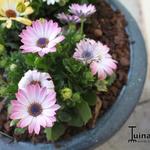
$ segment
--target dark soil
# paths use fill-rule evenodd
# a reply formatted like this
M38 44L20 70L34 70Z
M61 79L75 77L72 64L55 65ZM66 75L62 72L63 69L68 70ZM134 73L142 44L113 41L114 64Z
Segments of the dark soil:
M110 48L110 52L112 55L114 59L118 61L118 67L116 72L117 76L117 79L114 84L110 87L108 92L107 93L101 92L99 96L102 102L102 106L99 113L100 118L110 107L116 101L117 97L121 90L124 85L126 84L128 73L130 62L130 56L129 41L128 36L125 29L127 24L125 18L121 13L120 11L115 11L110 7L111 6L104 1L106 0L98 0L97 4L96 2L97 11L94 16L91 17L89 24L86 25L85 31L87 35L87 37L97 40L101 41L104 44L108 45ZM21 140L27 140L32 139L33 142L44 142L46 141L45 137L43 133L35 137L29 137L28 133L23 135L24 136L13 135L13 129L9 127L9 123L5 109L4 111L0 109L0 130L7 134L15 137L16 139ZM78 133L88 129L91 127L91 122L93 121L90 121L88 125L82 128L78 128L70 127L67 130L65 134L62 138L68 138ZM93 107L93 113L95 109ZM1 103L0 106L2 105Z

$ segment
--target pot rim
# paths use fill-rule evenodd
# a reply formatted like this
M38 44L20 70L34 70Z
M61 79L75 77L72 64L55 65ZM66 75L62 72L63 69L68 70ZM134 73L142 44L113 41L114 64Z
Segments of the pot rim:
M20 142L16 143L14 142L10 144L9 143L9 139L4 137L1 137L0 141L0 145L2 149L10 150L31 149L42 150L40 149L51 150L81 150L88 149L94 146L102 144L110 138L119 130L129 117L133 111L141 95L143 88L146 76L147 70L147 55L144 41L142 35L136 22L134 19L125 7L117 0L107 0L108 2L115 10L118 9L124 14L128 23L127 30L127 34L128 32L130 42L134 40L135 44L130 44L130 67L128 75L128 79L127 83L122 89L116 101L106 113L97 121L96 126L95 128L78 134L74 136L67 140L62 141L50 144L38 144L34 145L30 143L26 142ZM138 68L142 68L141 72L141 69Z

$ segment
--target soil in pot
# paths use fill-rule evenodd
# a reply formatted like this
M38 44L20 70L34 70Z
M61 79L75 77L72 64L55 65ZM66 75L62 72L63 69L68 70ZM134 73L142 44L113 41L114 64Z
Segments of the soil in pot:
M109 89L107 93L103 92L99 93L99 97L101 101L101 104L99 104L95 107L100 107L100 110L96 111L95 112L95 108L93 108L93 117L89 123L85 126L82 128L68 127L68 128L65 133L62 137L62 139L67 138L85 130L87 130L92 127L94 127L97 118L103 116L104 113L110 108L117 98L117 97L123 86L124 85L126 84L128 73L130 62L130 56L129 41L128 36L125 29L127 24L124 16L118 11L114 11L109 4L106 3L105 0L97 0L99 1L95 4L97 11L89 20L89 24L86 24L85 29L84 29L88 37L93 39L98 40L107 45L110 47L110 52L112 55L114 59L118 61L118 68L116 72L117 76L117 80L114 83ZM45 134L42 131L40 135L31 137L26 133L23 135L25 136L14 134L14 128L9 128L10 121L7 117L7 114L3 104L1 101L0 106L0 125L1 129L0 129L4 134L9 135L20 141L27 141L31 140L33 142L41 143L46 142Z

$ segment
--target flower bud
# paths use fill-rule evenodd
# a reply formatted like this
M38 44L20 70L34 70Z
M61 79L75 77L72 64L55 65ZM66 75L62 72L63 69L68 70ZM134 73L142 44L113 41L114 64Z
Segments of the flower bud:
M74 93L72 97L73 100L76 101L80 101L80 93L76 92L78 93Z
M60 0L59 3L60 7L61 6L67 5L65 4L70 0Z
M11 64L10 66L10 70L13 71L17 68L17 65L15 64Z
M80 34L76 34L77 35L74 35L73 40L74 42L78 42L84 37Z
M61 94L64 100L66 100L71 99L72 95L72 90L69 88L65 88L61 90Z
M24 3L20 2L20 4L19 2L16 8L19 13L23 13L26 9L26 7Z

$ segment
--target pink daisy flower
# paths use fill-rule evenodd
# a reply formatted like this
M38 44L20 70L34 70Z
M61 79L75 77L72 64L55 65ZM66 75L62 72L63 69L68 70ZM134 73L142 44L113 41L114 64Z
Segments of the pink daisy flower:
M98 74L98 78L101 80L104 80L107 76L108 74L109 76L112 75L114 73L114 69L115 71L117 67L116 63L117 65L117 61L111 58L113 57L107 52L109 52L109 48L105 45L104 46L101 42L97 42L97 47L95 48L99 49L99 54L98 59L97 59L93 61L92 62L90 65L91 70L93 74L93 75Z
M30 71L27 71L20 81L18 85L19 89L25 89L28 85L32 84L36 85L34 84L38 84L42 87L45 87L48 91L50 90L54 90L54 85L50 75L47 73L38 72L37 70L32 70L34 71L28 70Z
M69 12L81 18L85 18L90 16L91 15L96 12L96 9L94 5L90 4L89 5L85 4L80 5L78 4L71 4L73 5L69 6Z
M78 16L66 14L64 13L59 13L57 16L57 17L61 22L65 24L66 23L79 23L80 22L80 18Z
M83 39L85 40L81 40L80 43L78 43L76 47L75 52L73 55L73 58L80 61L85 64L90 64L91 72L92 70L93 75L96 75L98 72L98 76L100 80L104 80L107 76L108 75L112 75L114 71L117 67L116 63L118 62L114 60L108 52L109 52L109 48L105 45L104 46L101 42L97 42L93 40L89 39Z
M17 94L16 95L17 100L12 100L12 109L11 113L10 118L14 120L19 120L18 124L17 125L18 127L23 128L28 127L28 130L31 135L34 131L35 134L39 134L41 126L44 128L53 126L55 121L56 121L56 111L61 107L57 104L56 103L56 94L53 90L53 93L52 91L48 93L47 92L46 88L39 88L41 87L37 84L35 85L29 85L26 89L22 90L19 90Z
M90 64L93 60L97 60L99 58L100 52L101 47L97 47L97 43L93 40L89 39L84 39L80 41L76 46L75 53L73 54L73 58L75 58L75 59L80 61L85 64Z
M23 44L21 47L23 53L38 53L41 57L50 52L55 52L56 50L56 45L62 41L64 40L64 36L61 35L61 28L57 26L59 25L51 20L49 21L46 20L42 21L43 20L38 20L33 22L32 26L29 26L24 29L20 35L21 39L21 41Z

